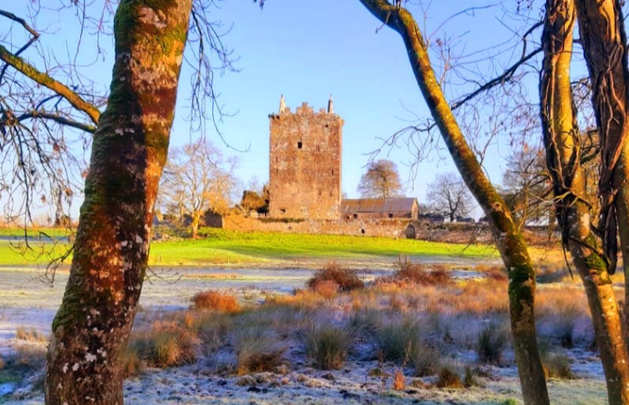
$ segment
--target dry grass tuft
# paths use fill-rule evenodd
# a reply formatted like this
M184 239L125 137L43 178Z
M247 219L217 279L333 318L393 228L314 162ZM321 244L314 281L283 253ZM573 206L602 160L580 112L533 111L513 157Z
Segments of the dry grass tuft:
M131 351L135 350L140 359L146 361L148 365L158 367L170 367L193 363L197 358L200 351L201 342L194 332L178 325L172 321L157 321L151 326L150 330L139 332L131 337L129 345Z
M401 262L397 264L398 270L393 274L389 276L383 276L376 280L376 284L383 283L410 284L427 286L440 285L445 285L451 283L451 277L444 267L440 266L434 266L429 267L421 264L409 262Z
M394 374L393 381L392 389L397 391L401 391L405 389L406 385L406 380L402 370L396 370Z
M310 280L308 280L307 284L310 289L316 291L318 286L320 283L332 281L338 285L338 290L345 292L364 288L364 282L359 278L354 270L343 268L336 263L330 262L325 265L324 268L315 273Z
M480 384L476 378L474 374L474 369L473 371L471 367L467 366L465 368L463 383L464 387L468 388L476 386L480 386Z
M570 359L565 355L557 353L545 353L542 359L545 373L547 377L551 378L564 379L574 379L575 377L574 373L572 372Z
M307 354L314 359L316 368L325 370L334 369L340 369L346 360L348 351L353 341L353 334L346 325L334 325L320 320L314 322L303 329L303 337Z
M421 342L419 346L414 349L411 354L411 361L414 368L415 376L426 376L434 374L437 372L441 364L442 354L440 350L425 343Z
M404 361L410 359L415 351L420 347L421 340L417 323L409 318L398 318L388 322L381 322L377 327L375 333L375 338L380 352L385 360L396 361Z
M267 353L257 353L250 356L244 361L239 364L238 370L238 374L254 373L267 372L273 371L283 364L283 350L277 350Z
M127 346L127 348L123 351L119 360L119 361L124 379L138 376L143 370L145 366L144 362L140 359L138 351L135 347Z
M245 375L252 372L264 372L271 371L281 364L284 350L278 345L279 339L273 330L266 325L260 323L256 323L250 318L244 318L232 332L230 341L235 350L237 359L236 372L239 375Z
M479 361L483 363L499 365L502 363L502 357L503 351L508 341L508 335L506 329L498 325L494 322L490 322L483 326L478 335L476 349Z
M439 372L438 379L435 385L438 388L463 388L464 386L458 374L449 366L443 366Z
M16 339L31 342L39 342L44 343L48 342L48 337L44 334L39 332L33 328L28 329L22 326L18 326L16 330Z
M336 297L340 288L338 283L332 280L325 280L318 283L317 282L313 288L313 291L318 294L327 299L332 299Z
M237 299L232 295L213 290L208 290L195 294L191 299L196 309L205 310L210 310L222 312L233 313L238 312L240 309Z
M46 348L40 345L24 344L19 344L15 346L15 352L6 358L6 363L3 363L0 358L2 365L0 368L10 374L20 375L23 377L40 371L44 368L46 359Z

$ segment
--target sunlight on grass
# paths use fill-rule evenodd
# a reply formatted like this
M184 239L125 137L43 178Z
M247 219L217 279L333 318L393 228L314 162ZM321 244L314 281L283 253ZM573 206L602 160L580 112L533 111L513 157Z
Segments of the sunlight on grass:
M200 233L205 238L195 240L185 239L152 243L149 264L155 266L192 266L246 264L273 264L288 260L337 258L342 259L365 259L383 257L394 258L401 254L411 256L482 257L497 257L494 246L480 245L464 245L430 242L417 240L335 235L319 235L229 231L220 229L204 228ZM44 243L34 239L29 241L31 249L24 249L23 243L11 241L0 242L0 265L22 265L47 264L52 258L60 255L69 247L69 243ZM19 236L22 231L18 229L0 229L7 236ZM64 236L65 229L46 234ZM71 256L64 262L69 265Z

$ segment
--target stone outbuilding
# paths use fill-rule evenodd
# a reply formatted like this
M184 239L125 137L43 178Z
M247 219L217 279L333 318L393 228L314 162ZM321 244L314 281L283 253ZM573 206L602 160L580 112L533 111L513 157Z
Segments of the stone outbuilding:
M417 220L419 213L419 206L416 198L371 198L367 199L346 199L342 200L342 219L406 219Z

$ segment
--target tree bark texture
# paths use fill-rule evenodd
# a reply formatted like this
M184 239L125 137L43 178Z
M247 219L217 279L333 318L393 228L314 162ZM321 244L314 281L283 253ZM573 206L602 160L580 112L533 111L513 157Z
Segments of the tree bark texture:
M549 404L548 395L544 372L537 348L537 344L534 311L535 279L535 271L524 238L515 224L509 210L504 201L485 175L476 157L466 141L436 78L428 54L426 45L418 26L410 13L402 8L398 8L385 0L360 0L363 5L382 22L398 32L403 38L416 79L419 86L450 153L463 179L490 221L495 241L508 273L509 279L509 294L511 327L515 353L525 405L538 405Z
M602 212L600 224L605 236L604 240L607 256L611 256L611 273L615 271L617 243L617 229L620 236L620 246L623 257L623 267L625 275L625 309L629 309L629 191L627 183L629 174L629 145L626 140L628 135L627 106L629 71L627 64L627 42L620 0L576 0L579 29L593 90L593 103L600 137L602 170L600 185Z
M623 337L618 307L606 261L598 240L592 231L589 205L586 199L586 184L585 171L581 164L581 149L570 79L570 68L573 49L573 34L576 16L574 0L547 0L544 30L542 41L544 56L540 87L540 106L548 169L552 179L557 215L562 232L563 245L570 251L575 266L584 285L595 329L596 340L606 378L609 404L627 404L629 400L629 359Z
M119 3L115 18L115 61L108 105L99 122L93 141L90 167L85 186L85 200L82 206L70 275L61 306L52 325L52 340L49 349L45 388L46 403L50 405L71 405L86 404L121 405L123 401L122 380L118 365L121 350L125 347L135 315L147 264L153 210L160 176L166 160L181 65L191 10L191 0L124 0Z

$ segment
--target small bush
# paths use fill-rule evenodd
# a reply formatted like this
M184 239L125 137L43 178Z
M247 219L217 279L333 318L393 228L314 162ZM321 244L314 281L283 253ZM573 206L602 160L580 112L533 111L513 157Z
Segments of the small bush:
M398 320L392 322L378 325L376 330L375 337L379 349L385 360L398 361L408 360L412 355L420 346L421 341L417 324L408 319Z
M502 353L508 341L508 337L506 331L495 323L493 321L482 327L482 328L478 335L476 349L479 362L490 364L500 365L502 361Z
M42 342L44 343L48 341L48 339L46 335L37 331L34 328L28 329L24 327L20 326L16 330L16 339L25 341L34 342Z
M140 359L145 360L148 365L158 367L167 367L178 366L192 363L197 359L197 355L200 350L200 341L197 336L186 329L182 328L171 322L165 322L159 321L154 323L149 331L141 332L131 337L129 345L131 351L135 350Z
M239 311L240 307L236 298L232 295L212 290L208 290L195 294L191 299L196 309L217 311L222 312L234 313Z
M437 382L435 384L437 388L462 388L464 387L459 376L452 368L448 366L443 366L440 371Z
M356 272L350 269L343 268L334 262L332 262L325 265L325 267L314 274L311 279L308 280L307 284L310 289L316 291L318 285L323 282L333 281L337 284L340 291L349 291L364 288L364 282L357 276Z
M327 324L320 324L316 323L304 329L304 337L306 353L314 359L316 368L325 370L334 369L340 369L343 365L346 359L348 350L351 345L353 339L353 335L345 325L338 326Z

